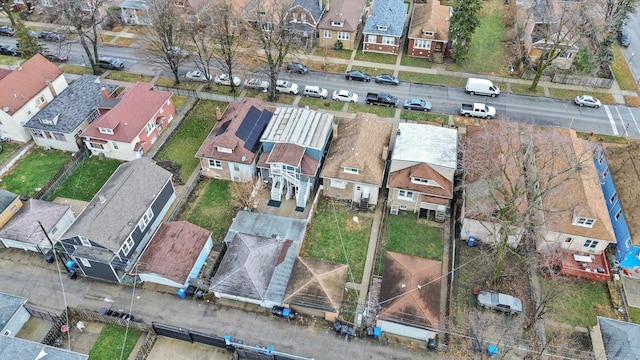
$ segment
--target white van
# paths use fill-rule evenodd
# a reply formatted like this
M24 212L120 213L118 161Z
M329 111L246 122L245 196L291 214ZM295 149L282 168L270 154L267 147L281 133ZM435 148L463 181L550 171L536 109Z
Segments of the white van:
M325 89L321 87L317 86L305 86L303 93L304 96L309 97L313 97L326 99L328 96L328 91Z
M473 95L484 95L494 97L500 95L500 89L492 83L492 81L485 79L473 78L469 78L466 84L465 90L468 94Z

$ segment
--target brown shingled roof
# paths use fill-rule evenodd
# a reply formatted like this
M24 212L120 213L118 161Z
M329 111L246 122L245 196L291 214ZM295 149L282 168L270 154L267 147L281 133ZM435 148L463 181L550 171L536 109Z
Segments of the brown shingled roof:
M415 38L430 39L444 41L448 40L449 31L450 7L448 6L441 5L440 1L430 0L425 4L414 4L414 8L410 26L408 33L408 38ZM430 31L434 32L434 36L428 36L424 34L424 31Z
M305 258L298 257L294 264L283 302L282 303L302 306L331 312L339 310L341 305L348 272L348 265L333 263L317 259Z
M388 188L406 189L437 196L445 197L451 199L453 196L453 192L452 183L429 165L424 163L420 163L413 166L389 173ZM433 180L437 182L441 187L432 186L421 184L416 184L411 181L411 177Z
M12 115L46 87L49 82L54 80L64 73L61 69L41 55L36 54L13 71L0 80L0 109L7 107L9 109L8 114Z
M365 5L365 0L333 0L331 3L329 8L318 25L318 29L325 30L323 29L349 32L353 32L357 30L358 24ZM332 22L343 22L343 27L332 26Z

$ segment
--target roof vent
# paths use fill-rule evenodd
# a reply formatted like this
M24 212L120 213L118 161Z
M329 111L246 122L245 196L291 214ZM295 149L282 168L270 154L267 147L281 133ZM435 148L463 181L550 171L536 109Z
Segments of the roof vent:
M247 157L243 155L241 159L242 162L246 162L247 158Z
M2 108L2 111L6 113L9 113L10 108L6 106Z

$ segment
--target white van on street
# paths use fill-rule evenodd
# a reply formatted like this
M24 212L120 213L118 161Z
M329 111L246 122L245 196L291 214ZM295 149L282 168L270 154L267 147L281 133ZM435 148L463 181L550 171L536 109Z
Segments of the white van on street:
M496 86L490 80L486 79L473 78L469 78L466 84L465 90L468 94L473 95L484 95L494 97L500 95L500 89Z

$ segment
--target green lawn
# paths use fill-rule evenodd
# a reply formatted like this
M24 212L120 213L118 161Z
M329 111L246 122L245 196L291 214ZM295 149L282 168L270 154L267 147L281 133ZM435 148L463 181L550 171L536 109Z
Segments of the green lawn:
M395 64L397 61L397 55L379 53L369 52L363 53L362 50L363 45L361 41L354 60L360 61L364 61L376 63L389 64Z
M352 113L361 112L372 113L377 115L381 117L389 118L393 118L395 116L395 112L396 108L392 108L373 105L360 104L356 104L350 103L348 109L348 111Z
M61 66L61 67L64 72L73 74L82 75L89 74L89 75L93 74L93 69L92 71L91 67L76 65L69 64L65 64Z
M62 197L86 201L90 201L122 162L111 159L100 159L97 157L89 157L83 161L50 197L49 200L53 201L57 197Z
M301 107L308 106L313 108L330 110L335 111L341 111L344 105L344 102L335 101L328 99L322 99L314 98L304 97L299 100L298 106ZM330 98L330 93L329 96Z
M466 84L467 79L459 77L443 75L438 75L432 74L401 71L398 76L401 81L408 81L418 83L441 85L464 88Z
M189 201L179 216L179 220L183 220L188 221L205 229L212 231L212 237L214 244L221 244L232 222L235 212L229 189L229 182L223 180L205 179L196 186L194 191L195 197L193 201Z
M0 153L0 165L1 165L8 161L14 151L21 147L22 144L18 142L10 141L12 142L7 142L0 144L2 149Z
M400 118L406 120L415 121L419 121L432 122L442 124L448 124L449 120L449 115L439 114L438 113L426 112L410 110L401 110Z
M547 314L550 319L558 322L576 326L588 327L596 325L596 316L603 316L610 317L616 314L612 314L612 306L608 294L608 290L605 283L564 276L560 278L552 280L541 279L542 291L550 293L557 293L557 296L552 297Z
M188 114L163 148L154 158L158 161L169 161L180 166L180 177L182 181L186 181L199 164L199 160L195 156L196 152L202 144L205 139L216 122L215 116L217 107L219 107L221 112L225 111L228 103L211 100L199 100Z
M7 55L0 55L0 65L4 65L13 66L16 62L16 61L20 63L24 61L23 59Z
M151 82L153 77L141 74L132 73L123 71L111 71L106 77L106 79L135 83L136 82Z
M165 87L171 87L188 90L196 90L201 83L200 82L186 81L182 81L177 85L175 85L175 79L167 77L159 77L154 83L155 85Z
M188 97L176 95L173 95L172 99L173 99L175 109L178 110L179 110L184 106L188 99Z
M638 90L638 86L637 82L632 73L624 56L620 47L616 45L613 46L614 56L614 60L611 66L612 69L617 82L622 90L629 90L636 91Z
M316 214L308 229L305 241L301 252L302 256L345 264L349 263L354 282L359 283L362 279L367 250L372 223L372 217L359 216L358 211L349 211L344 202L322 197L318 205ZM358 216L358 223L353 221L353 216ZM345 248L347 257L345 259ZM347 281L353 280L349 277Z
M527 95L544 96L544 88L540 86L539 85L533 93L530 89L531 84L523 84L513 83L510 85L512 93Z
M628 307L630 319L631 321L632 322L636 324L640 324L640 308Z
M27 155L20 160L12 171L3 177L0 186L7 190L20 195L25 194L30 196L34 196L40 188L44 187L63 166L69 159L69 155L55 149L45 153L42 148L36 147Z
M88 355L91 360L110 360L115 359L128 358L141 334L139 330L129 328L127 332L125 327L106 324L103 328L98 338L94 344ZM124 343L124 352L122 349ZM126 342L125 339L125 333L126 335Z
M412 57L407 56L405 51L405 55L402 57L401 61L401 65L408 66L424 68L431 68L431 62L424 58Z

